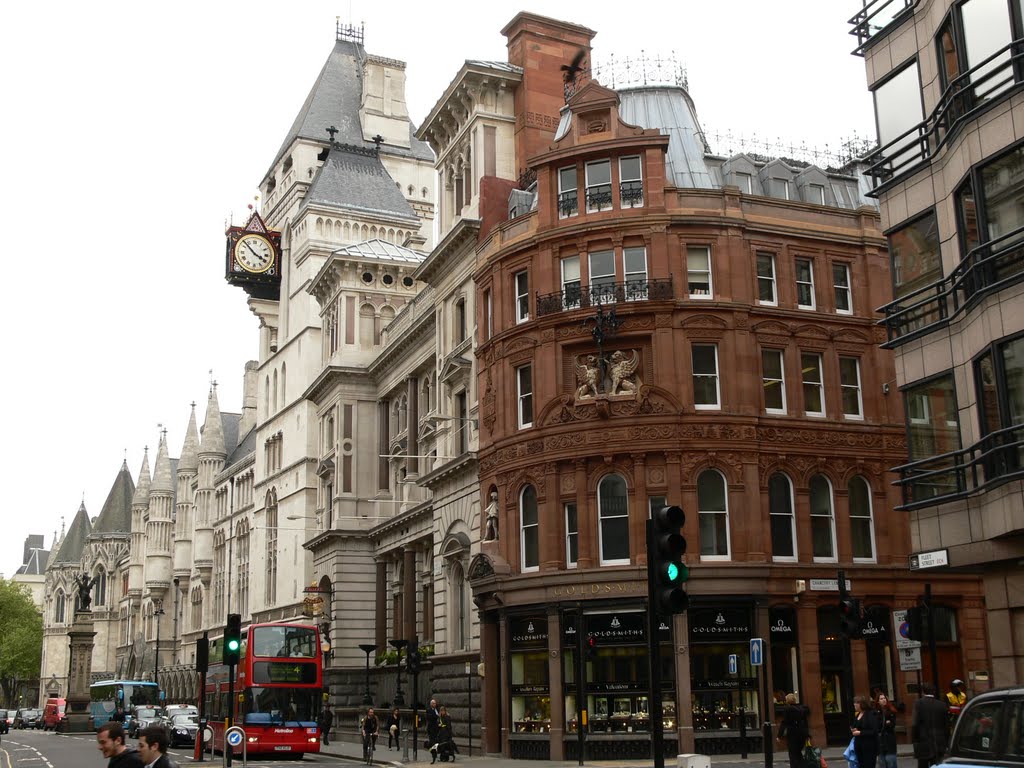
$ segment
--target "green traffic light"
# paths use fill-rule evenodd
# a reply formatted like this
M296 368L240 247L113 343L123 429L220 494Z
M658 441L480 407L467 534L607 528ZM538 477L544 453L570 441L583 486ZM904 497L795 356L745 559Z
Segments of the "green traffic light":
M238 650L239 646L239 641L233 639L228 641L227 646L228 650L233 651Z
M680 572L678 564L674 563L669 563L667 566L666 572L669 582L674 583L679 580Z

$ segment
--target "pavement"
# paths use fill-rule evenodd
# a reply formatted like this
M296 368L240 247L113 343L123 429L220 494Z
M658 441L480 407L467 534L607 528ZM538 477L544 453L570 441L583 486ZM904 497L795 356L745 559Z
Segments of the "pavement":
M576 768L580 765L577 761L515 760L497 755L460 754L454 765L464 768ZM393 768L406 768L410 766L429 766L431 755L427 749L418 750L418 760L413 760L411 751L389 749L378 744L374 754L373 764ZM762 752L750 753L744 759L740 754L710 756L711 768L753 768L766 765ZM332 740L328 746L321 745L321 754L356 762L363 762L361 743ZM652 759L640 760L615 760L611 761L587 760L584 765L593 768L649 768L653 763ZM846 768L847 762L841 757L845 747L826 747L821 750L830 768ZM910 743L898 746L898 759L900 768L911 768L917 765ZM773 768L788 768L788 753L783 749L773 753ZM666 758L666 768L677 768L677 761Z

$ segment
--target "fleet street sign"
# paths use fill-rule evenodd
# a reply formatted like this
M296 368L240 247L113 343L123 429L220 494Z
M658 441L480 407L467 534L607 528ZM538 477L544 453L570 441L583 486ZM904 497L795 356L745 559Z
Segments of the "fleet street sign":
M764 642L762 638L750 638L750 662L752 666L763 666L763 650Z
M948 549L937 550L912 554L909 557L909 566L911 570L915 570L949 566Z

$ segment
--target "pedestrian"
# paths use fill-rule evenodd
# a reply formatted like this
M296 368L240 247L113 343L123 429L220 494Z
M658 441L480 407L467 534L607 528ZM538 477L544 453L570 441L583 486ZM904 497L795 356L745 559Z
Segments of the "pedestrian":
M881 760L880 768L898 768L896 729L896 715L899 709L888 697L885 692L879 691L877 695L876 704L879 720L879 756Z
M785 704L782 711L782 719L778 735L778 740L786 739L788 748L790 768L803 768L803 752L809 736L808 711L807 707L798 703L795 693L787 693L784 699Z
M145 764L136 750L126 747L124 729L119 722L110 721L100 727L96 737L99 751L108 759L108 768L144 768Z
M436 739L431 747L432 759L432 764L439 759L443 762L454 760L457 749L454 742L452 720L445 707L441 706L438 711Z
M851 729L854 750L860 768L876 768L879 746L879 728L876 714L869 700L863 696L855 696L854 701L854 709L855 719Z
M398 707L394 707L389 714L386 720L385 725L388 735L388 748L391 749L393 741L395 751L398 750L400 745L400 732L401 728L400 721L400 712Z
M951 736L956 722L967 700L966 689L963 680L956 678L951 681L951 688L945 695L945 702L947 706L949 726L948 732Z
M142 729L139 734L139 755L145 764L147 768L179 768L178 764L170 759L167 754L169 743L169 735L167 729L158 725L152 725Z
M947 724L948 713L946 705L936 697L936 690L934 684L926 683L922 686L923 695L913 707L911 734L915 757L918 761L918 768L928 768L939 763L943 758L948 739Z
M368 758L375 746L379 730L379 723L374 711L373 707L369 707L365 716L362 722L361 729L363 748L363 756L364 760Z
M325 703L317 722L321 736L321 742L323 746L329 746L329 736L333 723L334 716L330 703Z
M437 743L437 734L439 710L436 698L431 698L425 715L426 719L427 737L426 746L430 748Z

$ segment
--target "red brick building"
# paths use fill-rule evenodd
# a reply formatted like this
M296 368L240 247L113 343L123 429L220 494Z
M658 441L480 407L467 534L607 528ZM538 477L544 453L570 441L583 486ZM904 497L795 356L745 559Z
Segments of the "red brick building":
M877 347L885 337L875 310L892 298L888 259L876 209L861 204L856 177L790 161L709 154L687 92L679 85L612 91L593 81L580 81L565 104L558 63L589 47L590 30L522 13L506 27L511 62L525 73L515 95L517 164L536 173L536 184L513 194L514 215L483 235L477 253L480 462L482 546L468 573L481 617L484 749L517 757L572 759L577 753L578 696L585 710L588 757L645 757L650 751L644 606L646 583L644 528L650 508L679 503L687 513L690 610L662 630L668 751L739 752L741 709L755 750L763 705L748 656L749 638L765 637L770 691L794 691L808 707L818 740L848 738L837 600L837 570L842 569L867 610L866 639L852 642L853 692L881 687L904 699L917 673L901 671L892 614L915 603L926 577L908 571L909 527L888 469L906 460L906 437L892 354ZM983 601L977 577L963 574L935 578L940 671L944 679L986 664ZM580 665L581 636L595 643ZM729 656L737 656L737 674L728 674Z

